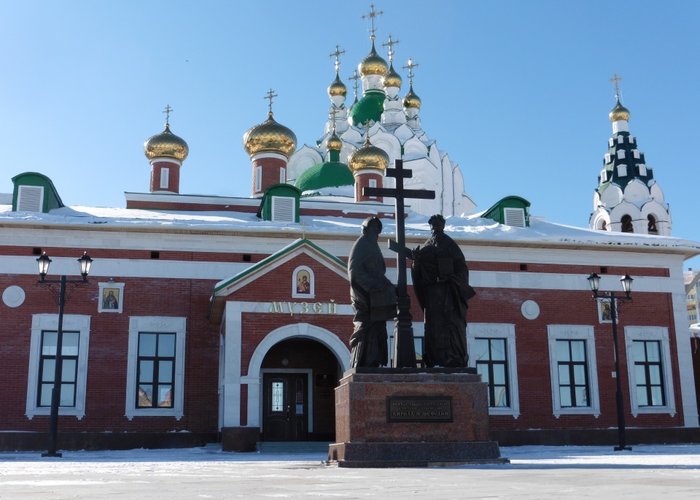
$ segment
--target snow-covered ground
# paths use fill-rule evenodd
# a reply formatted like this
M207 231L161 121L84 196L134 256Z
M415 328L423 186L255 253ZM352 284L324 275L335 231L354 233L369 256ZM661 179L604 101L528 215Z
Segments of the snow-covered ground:
M510 459L510 464L411 469L348 469L324 465L324 447L292 453L275 450L252 453L223 453L217 446L189 449L76 452L64 452L63 458L42 458L38 452L0 453L0 499L36 499L161 498L178 499L211 498L219 499L282 498L396 499L411 498L449 499L456 498L520 498L525 499L558 498L642 498L700 498L700 445L669 445L665 446L635 446L632 451L614 452L611 447L538 447L534 446L501 448L501 455Z

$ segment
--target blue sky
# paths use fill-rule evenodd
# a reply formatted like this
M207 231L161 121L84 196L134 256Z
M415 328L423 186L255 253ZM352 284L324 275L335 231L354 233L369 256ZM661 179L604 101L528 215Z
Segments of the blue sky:
M369 2L282 1L249 2L229 1L44 1L22 2L4 0L0 20L1 73L0 84L0 192L12 192L11 177L25 171L38 171L50 176L67 205L124 206L124 191L148 192L150 168L141 148L145 139L163 129L165 104L172 105L171 128L191 146L179 183L183 194L250 195L250 163L240 143L244 131L266 118L265 91L275 88L274 118L294 130L300 143L313 144L321 135L329 106L326 88L333 79L333 61L329 56L337 43L346 51L341 60L341 77L350 89L349 75L369 50L368 23L360 17L369 11ZM384 13L377 20L377 40L398 39L395 58L399 67L410 57L418 63L413 89L422 98L422 127L463 169L466 190L482 211L507 194L521 195L532 203L532 213L560 223L586 227L592 207L592 197L611 129L607 114L615 103L611 75L621 74L622 100L631 112L630 128L671 205L674 235L700 241L695 195L700 175L697 164L698 69L700 1L624 1L375 0L376 7Z

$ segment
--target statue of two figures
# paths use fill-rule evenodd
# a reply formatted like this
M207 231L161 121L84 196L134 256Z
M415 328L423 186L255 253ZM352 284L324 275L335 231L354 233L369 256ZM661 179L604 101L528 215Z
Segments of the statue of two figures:
M423 360L427 367L466 367L468 358L466 343L466 317L468 300L475 295L474 289L469 285L468 270L463 254L458 245L444 232L445 220L441 215L434 215L429 220L432 235L425 243L411 251L413 286L418 302L424 313L425 329ZM379 367L388 365L386 321L396 318L396 288L385 276L385 263L378 242L383 225L378 217L371 217L363 222L361 235L352 247L348 262L348 271L351 287L351 299L355 312L353 333L350 340L352 354L351 367Z

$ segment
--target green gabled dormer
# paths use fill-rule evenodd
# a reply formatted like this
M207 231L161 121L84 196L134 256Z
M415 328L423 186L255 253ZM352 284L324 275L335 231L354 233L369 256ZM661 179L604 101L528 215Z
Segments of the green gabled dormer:
M485 212L481 217L493 220L502 224L517 227L529 227L529 212L530 202L523 198L518 196L507 196L500 200Z
M35 172L25 172L13 177L12 180L14 185L12 203L12 211L19 211L40 212L45 213L55 208L63 207L64 205L52 181L45 175Z
M271 186L265 191L258 211L257 216L267 221L280 222L299 222L299 212L301 191L296 187L290 184L282 183Z

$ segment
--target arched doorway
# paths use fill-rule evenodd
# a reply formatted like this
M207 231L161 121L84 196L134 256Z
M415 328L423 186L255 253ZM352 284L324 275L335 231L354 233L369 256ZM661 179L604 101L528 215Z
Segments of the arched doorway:
M334 390L337 385L341 371L337 358L325 345L313 339L296 337L283 340L271 347L264 357L261 365L262 397L262 440L267 441L294 441L317 440L329 441L334 439L335 431L335 413Z

